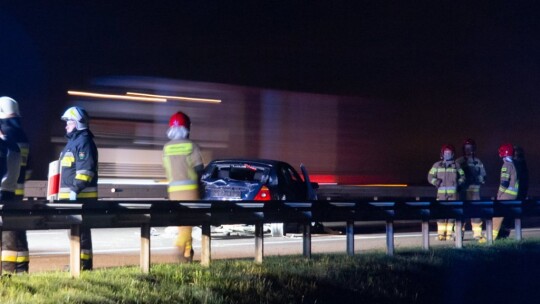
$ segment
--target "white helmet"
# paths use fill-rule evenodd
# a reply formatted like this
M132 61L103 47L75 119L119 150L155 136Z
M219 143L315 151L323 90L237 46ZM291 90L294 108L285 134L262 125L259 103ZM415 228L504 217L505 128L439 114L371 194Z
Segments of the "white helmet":
M83 130L88 128L89 122L89 117L87 113L83 108L78 107L74 106L76 107L71 107L66 110L62 116L61 119L65 121L71 120L76 122L77 124L76 128L79 130Z
M0 119L5 119L11 117L19 117L20 115L19 108L17 102L13 99L9 97L5 96L1 97L0 98Z

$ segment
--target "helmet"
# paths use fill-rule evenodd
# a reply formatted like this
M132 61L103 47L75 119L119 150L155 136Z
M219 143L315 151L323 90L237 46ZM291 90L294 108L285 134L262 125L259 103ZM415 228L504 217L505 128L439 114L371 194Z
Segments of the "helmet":
M505 143L500 146L498 150L500 158L504 157L513 156L514 152L514 148L512 144L508 143Z
M474 140L470 138L464 140L462 148L463 150L463 154L467 154L465 150L465 148L468 144L469 145L472 147L472 151L470 151L474 154L476 151L476 144Z
M179 127L185 127L189 132L191 124L190 119L187 115L182 112L178 111L170 117L169 124L170 127L176 126Z
M167 134L168 138L173 140L184 139L189 138L189 135L191 123L189 117L184 113L179 111L174 114L170 117L169 124L169 129L167 130Z
M87 112L83 108L74 106L67 109L62 116L61 119L65 121L71 120L76 122L77 124L76 128L79 130L83 130L88 128L89 120L89 116Z
M453 153L451 154L455 154L455 149L453 145L449 144L444 144L444 146L443 144L441 148L440 155L441 159L443 159L444 152L445 150L449 150Z
M9 97L5 96L1 97L0 98L0 119L3 119L14 116L20 116L20 114L18 104L15 100Z

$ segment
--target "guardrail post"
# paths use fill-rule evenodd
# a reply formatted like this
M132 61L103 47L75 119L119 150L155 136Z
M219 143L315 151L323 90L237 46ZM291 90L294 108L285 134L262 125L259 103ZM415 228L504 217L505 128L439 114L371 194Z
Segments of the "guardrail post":
M151 246L150 233L151 228L149 224L142 224L141 227L141 237L140 260L140 267L142 272L145 273L149 273L150 269L151 258L150 249Z
M459 249L461 249L463 246L463 234L462 227L463 229L462 220L460 219L456 219L455 224L454 234L455 236L455 247Z
M72 224L70 230L70 271L72 278L76 278L80 277L81 267L80 257L81 253L80 232L80 224Z
M425 250L429 250L430 245L429 234L429 221L427 220L422 220L422 248Z
M346 228L346 234L347 248L347 252L348 256L353 256L355 252L355 248L354 231L354 222L352 221L347 221Z
M488 218L487 220L486 218L486 232L487 244L492 245L493 243L493 222L492 218Z
M392 256L394 255L394 232L393 221L387 221L386 224L386 239L387 251L387 255Z
M521 218L516 218L515 221L515 236L516 240L521 241L522 239L522 233Z
M263 223L259 223L261 222L255 224L255 262L261 264L263 260L264 249L264 245L263 238L264 237L263 232Z
M303 225L303 256L307 258L311 258L311 236L310 223L306 223L304 224Z
M210 265L211 255L211 226L208 224L203 224L202 227L201 248L201 265L207 267Z

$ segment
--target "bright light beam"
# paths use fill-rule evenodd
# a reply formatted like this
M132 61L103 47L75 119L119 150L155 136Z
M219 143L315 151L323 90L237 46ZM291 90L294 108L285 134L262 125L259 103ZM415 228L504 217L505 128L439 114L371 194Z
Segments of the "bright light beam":
M141 93L131 92L126 92L127 95L140 96L151 97L160 98L164 98L168 100L174 100L191 101L195 102L212 103L221 103L220 99L199 98L191 97L176 96L162 95L158 95Z
M133 101L156 102L167 102L167 99L164 98L150 97L130 96L122 95L106 94L86 92L76 91L68 91L67 93L70 95L76 96L80 96L98 98L110 99L129 100Z

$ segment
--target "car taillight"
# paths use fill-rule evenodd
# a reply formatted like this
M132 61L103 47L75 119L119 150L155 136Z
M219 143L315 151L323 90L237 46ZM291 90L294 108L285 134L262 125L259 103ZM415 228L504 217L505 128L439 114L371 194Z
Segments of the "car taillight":
M263 201L267 201L271 200L271 197L269 188L263 185L255 197L254 200Z

